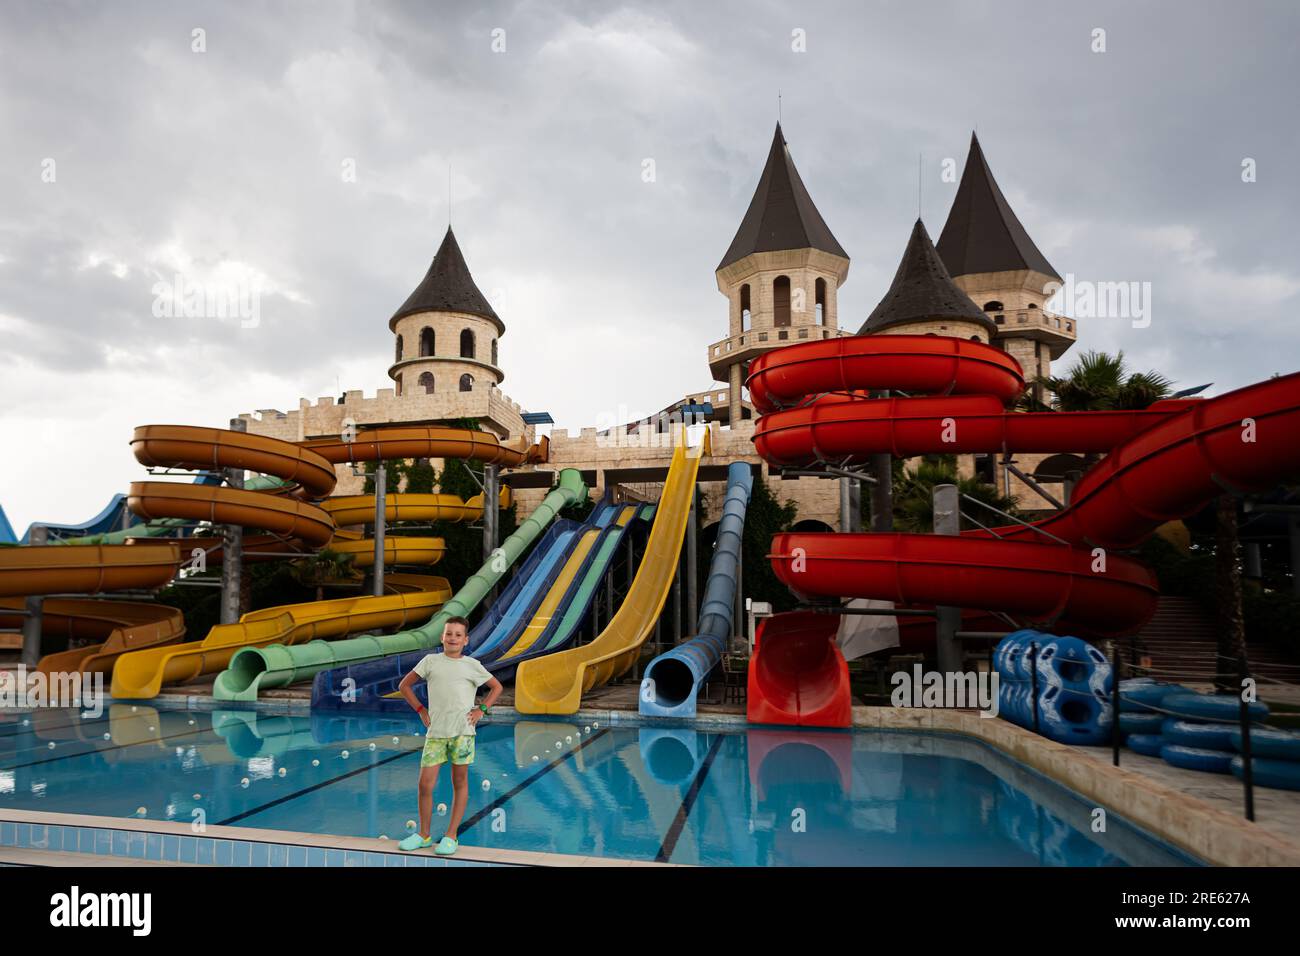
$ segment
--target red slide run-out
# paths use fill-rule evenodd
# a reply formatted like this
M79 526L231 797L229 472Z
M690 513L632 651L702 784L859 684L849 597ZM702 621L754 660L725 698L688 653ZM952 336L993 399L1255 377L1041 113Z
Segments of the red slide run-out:
M1153 615L1158 594L1154 576L1142 564L1108 551L1133 548L1162 523L1191 515L1224 491L1264 491L1300 472L1300 373L1281 376L1206 400L1164 400L1143 411L1023 413L1005 410L1025 386L1021 367L1009 354L978 342L938 336L882 335L817 341L773 351L754 361L747 384L759 418L754 439L758 453L771 464L786 467L858 464L881 452L905 458L924 454L1105 452L1107 456L1087 472L1073 491L1070 506L1034 526L1047 535L1024 526L968 531L959 537L898 533L788 533L774 536L770 557L776 574L795 593L810 598L858 597L889 600L901 605L949 605L975 612L999 611L1028 622L1095 635L1132 634ZM804 613L765 620L749 671L749 719L772 723L847 727L848 687L844 661L832 643L830 655L810 647L810 636L820 628ZM922 397L869 399L868 391L888 389ZM833 643L838 616L827 614L820 630ZM1104 571L1095 557L1095 549L1105 550Z

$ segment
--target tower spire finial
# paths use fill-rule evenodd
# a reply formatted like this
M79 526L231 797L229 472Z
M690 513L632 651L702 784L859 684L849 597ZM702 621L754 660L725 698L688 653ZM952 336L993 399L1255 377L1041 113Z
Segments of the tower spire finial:
M782 113L782 97L780 89L778 89L778 124L780 124L783 118Z

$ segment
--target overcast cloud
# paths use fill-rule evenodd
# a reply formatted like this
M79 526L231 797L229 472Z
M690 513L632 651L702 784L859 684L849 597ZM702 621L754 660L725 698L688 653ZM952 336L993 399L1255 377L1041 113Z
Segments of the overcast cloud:
M945 157L963 163L972 126L1010 203L1057 271L1088 280L1151 282L1152 324L1141 330L1124 320L1083 320L1077 348L1123 349L1136 365L1221 391L1300 365L1300 260L1297 256L1297 14L1292 3L967 3L669 3L637 8L600 3L6 4L0 35L0 422L7 440L0 499L20 533L31 520L82 521L143 473L126 446L134 426L155 421L221 425L238 412L295 407L298 399L391 386L388 319L422 277L447 225L449 164L455 229L477 282L508 326L500 347L507 395L573 429L624 408L638 417L710 383L704 348L726 333L726 306L712 277L754 190L782 97L785 135L807 186L853 263L840 299L841 324L859 326L888 286L917 210L917 153L923 155L922 213L937 240L956 186L939 177ZM179 275L210 284L258 280L262 289L260 323L155 317L153 285ZM1243 159L1257 161L1257 182L1242 182ZM1092 52L1094 28L1106 30L1106 53ZM192 52L193 29L205 30L206 52ZM793 30L806 31L806 53L792 51ZM654 159L655 182L643 182L643 160ZM505 52L493 52L493 30L504 30Z

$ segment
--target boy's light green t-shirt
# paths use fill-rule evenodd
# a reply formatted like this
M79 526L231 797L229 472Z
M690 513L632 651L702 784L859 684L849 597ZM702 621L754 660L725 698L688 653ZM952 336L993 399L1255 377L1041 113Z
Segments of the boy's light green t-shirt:
M429 738L447 738L475 734L474 726L468 721L468 713L473 707L478 687L490 680L491 676L478 660L464 655L450 659L444 652L425 656L414 669L415 673L427 682L429 725L425 735Z

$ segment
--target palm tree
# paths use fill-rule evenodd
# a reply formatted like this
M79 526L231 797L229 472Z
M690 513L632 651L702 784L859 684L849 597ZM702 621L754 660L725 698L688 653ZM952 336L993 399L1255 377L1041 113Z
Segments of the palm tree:
M309 557L294 562L292 574L297 582L306 587L316 587L316 601L324 601L324 588L326 584L360 579L360 576L353 566L354 556L326 548Z
M894 484L894 520L896 530L924 533L933 532L933 493L935 486L942 484L955 484L962 495L968 495L1009 514L1015 514L1014 499L1001 495L996 488L975 478L958 478L954 456L933 456L922 459L910 470L904 468ZM983 524L1001 524L993 513L981 508L974 508L975 515L968 504L962 508Z
M1051 408L1058 411L1093 411L1142 409L1172 394L1173 381L1156 372L1130 372L1122 351L1112 354L1094 350L1083 353L1067 371L1064 377L1038 376L1033 379L1029 395L1032 402L1044 407L1039 396L1044 390L1052 395Z

